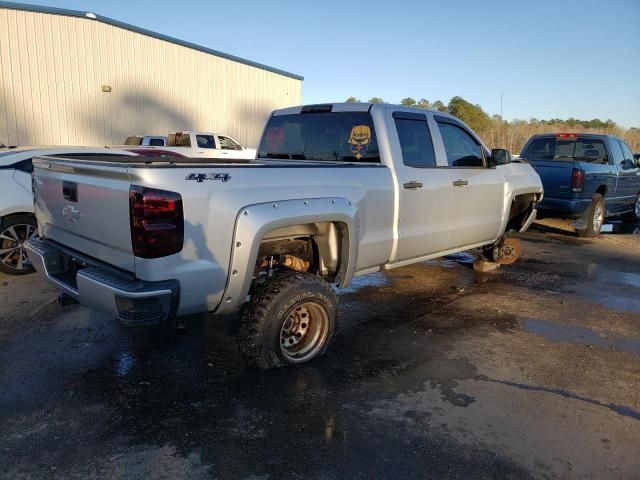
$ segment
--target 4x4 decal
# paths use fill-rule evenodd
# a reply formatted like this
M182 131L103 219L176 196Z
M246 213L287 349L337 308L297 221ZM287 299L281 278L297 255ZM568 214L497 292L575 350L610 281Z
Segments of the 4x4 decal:
M216 180L224 182L228 182L232 177L227 173L191 173L186 176L185 180L198 181L196 182L201 183L207 180Z

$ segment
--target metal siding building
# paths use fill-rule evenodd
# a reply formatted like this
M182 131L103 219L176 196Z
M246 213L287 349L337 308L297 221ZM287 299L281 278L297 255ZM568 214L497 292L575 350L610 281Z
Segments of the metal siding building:
M0 143L24 145L93 145L120 144L131 134L166 134L171 131L188 130L212 131L227 134L250 146L256 145L267 116L273 109L300 103L302 77L92 14L74 11L0 2Z

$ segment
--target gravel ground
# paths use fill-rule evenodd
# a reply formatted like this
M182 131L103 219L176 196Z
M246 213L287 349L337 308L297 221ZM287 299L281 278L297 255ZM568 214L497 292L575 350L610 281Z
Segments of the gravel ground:
M471 270L472 255L464 254L362 277L341 294L341 328L327 355L308 366L264 373L245 367L236 347L237 317L188 317L189 332L182 336L164 335L152 330L128 330L109 318L76 305L62 309L55 304L55 293L36 275L0 278L0 475L5 478L244 478L249 479L332 478L640 478L640 235L605 235L599 240L577 239L552 221L521 236L525 254L519 263L484 275Z

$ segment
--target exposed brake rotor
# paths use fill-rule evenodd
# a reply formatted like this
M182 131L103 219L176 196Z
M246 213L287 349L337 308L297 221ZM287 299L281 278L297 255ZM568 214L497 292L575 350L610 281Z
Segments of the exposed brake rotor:
M521 244L519 240L511 237L506 237L503 241L500 246L494 248L493 255L495 262L502 265L509 265L515 263L521 255L522 249Z

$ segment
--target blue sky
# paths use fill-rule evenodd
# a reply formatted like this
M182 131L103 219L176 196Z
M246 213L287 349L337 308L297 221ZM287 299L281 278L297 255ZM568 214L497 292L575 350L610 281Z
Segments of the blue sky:
M334 1L288 0L219 2L202 0L162 1L38 0L37 4L92 12L303 75L303 103L341 101L352 95L364 100L376 95L392 103L406 97L448 100L455 94L480 105L490 114L500 113L500 92L504 92L503 111L505 118L609 118L626 127L640 126L640 0L574 1L401 1Z

